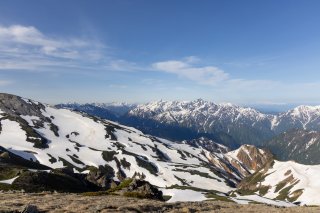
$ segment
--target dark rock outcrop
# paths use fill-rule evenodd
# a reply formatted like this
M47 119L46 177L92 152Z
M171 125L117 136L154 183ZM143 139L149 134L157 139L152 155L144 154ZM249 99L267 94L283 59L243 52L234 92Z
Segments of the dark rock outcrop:
M45 106L39 103L37 104L31 101L29 101L18 96L13 95L4 93L0 93L0 109L6 113L12 116L23 115L36 116L41 118L45 118L44 117L40 111L45 109Z
M90 170L86 177L86 180L95 185L105 190L105 189L109 189L114 187L118 185L112 178L114 177L114 171L110 166L110 168L106 166L104 167L100 166L99 168L95 168ZM109 169L111 168L112 170Z
M162 191L159 190L159 189L148 182L144 180L137 179L133 179L133 181L129 184L130 185L122 190L124 195L127 196L135 197L152 199L159 200L163 200L163 196Z
M33 205L29 205L31 204L27 205L21 213L38 213L39 212L37 206Z
M96 190L96 188L88 182L86 182L81 174L70 174L57 171L48 172L42 171L32 172L34 171L24 171L17 179L16 178L12 184L13 188L22 189L28 192L56 191L61 192L83 192L87 191Z

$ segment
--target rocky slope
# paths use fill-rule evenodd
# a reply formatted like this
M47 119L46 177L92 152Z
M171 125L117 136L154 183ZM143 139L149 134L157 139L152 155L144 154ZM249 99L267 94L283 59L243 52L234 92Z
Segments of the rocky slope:
M215 135L223 133L229 135L234 140L240 144L244 144L249 143L259 145L264 141L270 139L273 135L270 120L273 116L263 114L251 108L244 108L229 104L217 104L199 99L199 100L187 102L169 101L161 101L140 105L129 112L128 116L153 120L158 122L167 124L173 126L178 126L190 129L200 133L205 133Z
M298 129L320 131L320 106L300 106L286 112L277 115L271 114L265 114L251 108L241 107L230 104L217 104L199 99L194 101L158 101L140 105L120 104L86 104L82 105L78 104L63 104L57 106L86 112L89 114L118 121L125 124L136 127L144 132L170 139L177 140L190 140L204 136L224 144L230 147L236 147L243 144L263 145L275 136L287 131ZM108 110L104 115L103 110ZM123 113L115 113L120 110Z
M192 190L196 188L202 190L202 192L215 191L226 193L233 190L236 185L245 175L250 174L250 169L246 168L246 164L237 158L227 155L227 148L221 145L216 144L216 151L203 138L191 144L185 143L176 143L144 134L136 129L120 125L116 123L65 109L59 109L34 101L7 94L1 94L0 117L1 130L0 135L0 144L3 148L4 155L14 156L37 165L52 169L68 168L76 173L52 171L48 174L39 172L35 174L30 171L25 178L25 173L13 173L9 178L0 178L0 182L6 183L13 178L12 184L17 186L20 180L30 180L26 177L31 177L29 184L42 187L42 178L54 180L62 176L68 180L74 178L81 181L79 187L84 179L82 175L86 175L85 180L100 187L105 187L111 184L109 180L118 181L131 177L143 179L158 187L165 188L167 193L174 195L180 193L178 189L185 188ZM201 199L205 199L204 195L200 194ZM30 167L23 165L27 171ZM40 180L34 183L34 179ZM38 170L42 168L32 168Z
M38 184L43 187L42 177L52 180L62 179L66 185L74 178L80 188L84 184L87 191L89 183L104 189L112 188L113 182L125 182L126 178L132 178L146 181L160 188L164 194L171 197L169 201L199 201L208 199L223 200L245 203L255 201L278 205L291 206L291 193L295 194L296 202L311 204L320 204L320 199L310 200L306 198L312 192L300 190L309 187L306 183L317 178L316 172L320 171L319 167L306 166L289 162L276 162L272 168L273 156L266 150L259 149L251 145L244 145L234 151L230 151L224 146L204 138L178 143L144 134L139 130L78 112L74 112L66 109L58 109L45 104L7 94L1 94L0 109L0 138L1 152L0 163L4 164L3 168L9 168L9 164L15 163L14 167L23 166L26 172L21 172L18 168L0 177L0 186L3 187ZM288 196L272 196L260 197L283 183L283 175L291 173L283 169L287 167L291 169L293 180L289 179L290 184L296 184ZM261 185L265 177L275 177L279 179L271 179ZM308 176L298 175L308 170L312 171ZM314 192L320 189L318 185L312 185ZM37 167L26 166L27 162ZM273 197L282 201L272 201ZM151 188L144 184L143 189ZM23 180L28 180L26 185ZM235 192L238 185L239 191ZM242 193L246 190L249 194ZM135 189L140 190L139 185Z
M320 106L300 106L279 115L264 114L250 108L244 108L228 104L216 104L200 100L188 102L179 102L175 101L171 102L165 101L154 102L138 106L130 111L128 115L132 120L137 119L151 120L160 123L155 129L161 129L161 125L170 125L175 128L179 127L190 129L190 131L194 131L198 134L208 134L207 137L230 147L235 148L239 144L251 144L265 147L272 150L278 159L285 160L295 160L301 163L312 164L316 164L320 162L320 158L313 149L317 147L317 136L319 133L313 131L320 131ZM140 122L140 128L147 132L150 130L144 127L143 122ZM219 138L223 134L225 135Z
M320 164L319 149L320 151L320 132L314 131L310 131L301 129L298 129L285 132L276 137L267 143L266 146L276 155L277 159L281 160L285 160L289 159L305 164Z

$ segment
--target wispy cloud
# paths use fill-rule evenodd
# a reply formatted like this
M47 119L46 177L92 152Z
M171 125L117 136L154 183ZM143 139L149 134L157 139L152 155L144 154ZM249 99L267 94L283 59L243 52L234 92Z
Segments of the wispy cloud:
M183 60L173 60L157 62L152 64L152 68L158 71L161 71L178 75L178 76L192 80L197 82L201 84L211 85L228 79L229 78L229 74L218 68L214 66L197 66L198 58L194 57L188 57Z
M46 35L33 26L12 25L7 27L3 26L0 26L0 69L5 70L30 70L35 71L56 66L69 67L75 67L80 64L95 63L104 57L102 50L106 47L99 42L87 39L75 38L60 38Z

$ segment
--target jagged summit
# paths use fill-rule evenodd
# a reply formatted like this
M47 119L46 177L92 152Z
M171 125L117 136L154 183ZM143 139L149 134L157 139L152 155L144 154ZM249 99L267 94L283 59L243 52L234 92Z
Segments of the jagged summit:
M308 176L298 175L310 167L294 163L273 161L272 155L266 150L259 149L252 145L244 145L233 151L224 146L204 137L179 143L144 134L139 130L110 121L91 116L85 113L56 108L48 105L15 96L5 94L0 96L0 150L0 162L9 155L22 162L32 165L33 170L26 173L13 173L19 176L8 180L0 180L6 183L14 181L23 185L24 175L31 175L38 164L44 168L57 169L61 171L67 168L76 172L73 176L77 176L89 173L89 180L103 185L122 180L128 177L141 178L160 188L164 192L177 197L173 198L179 201L179 196L187 192L192 195L190 199L195 196L201 200L207 199L204 194L219 192L213 195L238 202L243 202L243 199L278 204L280 202L260 197L267 193L267 198L276 199L281 199L281 205L291 205L292 195L289 193L294 193L295 201L308 204L320 204L320 199L309 200L305 197L309 196L315 191L305 184L310 180L315 180L320 170L318 167L312 167ZM189 103L181 103L180 107L173 108L181 102L171 104L165 103L166 107L171 108L176 122L180 122L178 115L190 115L190 122L201 123L202 126L206 126L208 114L212 105L205 102ZM299 183L294 189L287 191L284 199L275 196L284 194L280 192L274 193L274 189L285 181L290 172L285 170L286 166L299 172L292 171L293 180ZM248 121L253 118L237 114L237 120L233 116L227 117L235 119L230 123L225 123L231 133L233 124L235 129L242 127L244 121ZM213 114L220 125L224 123L221 115L228 113L223 110L232 106L218 107L219 113ZM248 187L243 189L257 190L248 199L241 188L236 189L237 185ZM112 182L104 182L98 178L102 169ZM264 188L257 188L258 184L252 185L258 178ZM47 176L47 172L39 172L37 178ZM195 108L194 114L188 110L187 105ZM301 191L296 187L305 187L307 191ZM313 189L319 187L312 184ZM182 109L187 111L181 114ZM247 128L257 127L253 125ZM69 178L63 180L68 182ZM310 141L310 146L314 145Z
M34 102L28 99L25 99L15 95L4 93L0 93L0 109L8 114L12 116L21 115L37 116L41 116L41 112L45 107L44 105L37 103L39 102Z
M243 144L249 141L254 144L261 144L262 141L270 138L273 133L270 129L270 115L266 115L250 108L245 108L228 104L216 104L211 102L200 100L194 101L170 101L152 102L144 105L140 105L128 112L128 116L152 120L163 124L174 125L194 130L200 133L204 133L216 135L223 133L227 134L239 143Z
M136 129L118 124L110 121L92 117L80 112L75 112L65 109L58 109L48 105L11 95L3 95L1 101L6 104L0 105L0 121L1 125L0 138L0 143L3 148L12 153L32 162L38 162L45 166L52 168L68 167L77 172L86 173L93 168L105 167L110 173L111 177L115 180L120 180L127 177L141 177L159 187L167 187L175 185L185 185L198 188L215 190L225 193L231 190L240 180L235 169L226 170L218 164L212 164L209 157L217 154L218 158L222 159L219 155L225 153L225 151L212 152L204 146L194 146L184 143L177 143L147 135ZM220 150L228 148L215 144ZM14 114L13 118L7 112ZM203 138L199 143L204 143Z
M237 159L244 164L246 168L248 168L252 171L256 171L263 167L265 164L272 160L273 160L273 156L271 152L268 150L264 149L259 149L256 147L252 145L245 144L236 150L229 152L228 154L234 158Z
M233 149L237 148L243 144L250 144L258 146L268 146L279 155L275 147L270 141L285 132L295 135L295 137L285 137L284 144L289 144L289 140L294 144L300 144L300 140L308 142L308 135L303 139L291 130L320 131L320 106L300 106L286 112L275 115L265 114L251 108L238 106L230 104L218 104L200 99L192 101L166 101L162 100L136 106L119 116L113 116L111 111L108 113L101 111L102 108L84 105L80 108L74 107L74 109L79 109L90 114L113 120L127 125L136 127L145 133L154 135L172 140L182 141L183 140L189 141L201 137L205 137L211 140L227 146ZM294 159L304 163L307 161L295 157L299 155L288 155L292 151L285 147L281 147L281 151L285 152L286 160ZM309 154L307 158L309 163L319 162L320 158L313 155L311 149L304 149L308 150L305 154Z

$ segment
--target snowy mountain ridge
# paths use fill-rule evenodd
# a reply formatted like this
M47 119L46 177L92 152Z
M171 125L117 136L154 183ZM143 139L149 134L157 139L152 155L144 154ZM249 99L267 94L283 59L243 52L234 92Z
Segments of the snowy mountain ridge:
M64 109L59 109L27 99L7 94L0 94L0 122L1 126L0 137L0 146L10 152L32 162L37 162L51 168L58 168L67 167L72 168L75 172L86 173L93 167L98 168L102 166L107 168L114 180L120 180L127 177L140 177L157 186L164 188L180 186L205 190L212 190L227 193L233 190L245 174L241 171L247 171L244 164L237 159L232 159L237 166L230 162L231 158L227 158L224 153L216 152L211 152L201 147L195 147L185 143L177 143L147 135L136 129L124 126L114 122L93 117L85 114ZM212 158L222 163L213 164ZM170 188L165 190L170 192Z
M250 142L251 136L261 136L261 141L256 141L254 140L250 143L259 145L284 131L296 128L310 130L320 130L320 106L299 106L286 112L275 115L262 113L252 108L238 106L231 104L217 104L199 99L195 101L158 101L140 105L128 112L129 116L133 116L155 120L161 123L173 124L180 125L184 127L193 128L200 132L211 133L223 131L240 140L240 144L242 144ZM243 128L245 132L248 132L248 135L240 135L234 128ZM253 130L248 130L249 127Z
M236 187L248 178L264 170L268 171L274 167L266 167L272 160L272 155L266 150L262 150L250 145L243 145L238 149L230 152L227 148L211 141L212 147L202 146L208 142L204 137L198 141L178 143L144 134L135 128L124 126L114 122L90 116L86 114L65 109L60 109L19 97L6 94L0 94L0 143L1 149L17 155L31 162L37 163L52 168L68 167L79 173L88 173L91 168L103 167L115 181L130 177L141 178L162 189L164 193L172 196L172 200L180 200L182 194L188 192L193 200L200 200L207 199L211 196L220 197L242 203L248 203L252 201L264 202L279 205L292 206L293 199L279 197L275 200L264 198L262 194L254 192L249 196L240 192ZM320 199L312 200L306 200L304 196L308 196L309 190L300 192L294 201L309 204L320 204ZM278 182L267 182L270 186L267 192L271 192ZM0 180L1 184L10 184L8 180ZM304 176L298 176L294 178L303 181ZM311 166L296 164L307 169ZM287 166L291 162L281 162ZM275 170L272 174L276 174L278 166ZM317 171L319 167L311 167Z

